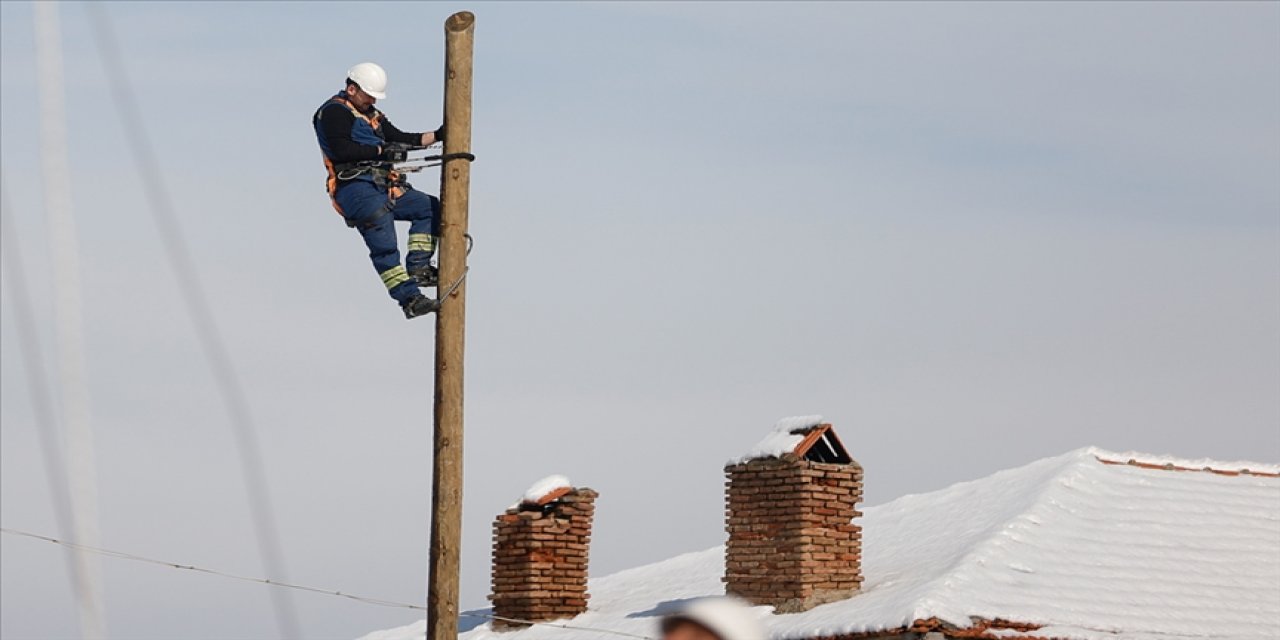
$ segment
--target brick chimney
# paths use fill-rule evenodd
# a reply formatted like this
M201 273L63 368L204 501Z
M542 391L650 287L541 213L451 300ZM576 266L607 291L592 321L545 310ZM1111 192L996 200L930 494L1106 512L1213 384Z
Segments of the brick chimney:
M494 522L492 592L490 596L496 617L535 621L547 621L575 616L587 610L588 553L596 492L588 488L574 488L565 477L553 476L533 485L519 503L498 516ZM528 626L495 619L492 627L499 630Z
M728 594L741 597L756 605L773 605L777 614L804 611L819 605L851 597L859 590L862 579L860 565L860 527L851 522L860 514L854 507L861 499L862 468L848 454L832 427L817 416L785 419L745 457L727 464L727 544L724 582Z

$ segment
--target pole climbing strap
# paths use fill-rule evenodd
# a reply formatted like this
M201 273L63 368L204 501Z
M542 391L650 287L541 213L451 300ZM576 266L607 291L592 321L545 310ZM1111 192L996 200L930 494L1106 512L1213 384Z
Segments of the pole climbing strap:
M418 172L424 169L440 166L452 160L464 160L472 163L476 159L475 155L467 152L440 154L411 159L410 162L422 162L425 164L418 164L400 165L396 167L396 171L401 172Z

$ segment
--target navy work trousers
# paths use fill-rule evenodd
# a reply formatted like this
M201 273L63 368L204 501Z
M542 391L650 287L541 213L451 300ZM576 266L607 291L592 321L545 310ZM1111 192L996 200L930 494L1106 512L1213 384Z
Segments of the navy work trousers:
M409 273L428 266L435 249L439 226L440 203L438 198L407 187L402 195L391 205L387 192L368 181L356 180L342 184L338 189L335 198L345 218L359 230L369 250L369 257L392 298L402 304L419 293L419 288ZM394 224L395 220L410 222L407 252L402 266Z

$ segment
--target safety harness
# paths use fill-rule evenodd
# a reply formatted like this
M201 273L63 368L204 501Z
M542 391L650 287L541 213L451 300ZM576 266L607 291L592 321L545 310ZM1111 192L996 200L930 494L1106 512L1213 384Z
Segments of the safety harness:
M327 172L326 188L330 196L333 207L350 228L367 228L375 225L394 208L398 199L411 187L405 179L404 173L420 171L425 168L438 166L450 160L462 159L472 162L476 157L469 153L441 154L412 159L423 164L398 166L383 160L368 160L340 163L334 163L322 149L322 156ZM373 215L361 222L353 222L348 219L336 199L337 190L343 183L368 178L375 187L387 193L387 201ZM317 122L323 111L331 104L340 104L349 110L356 119L364 122L378 139L377 143L386 148L394 145L382 140L381 127L381 113L374 109L371 115L363 113L342 94L337 94L317 111ZM399 145L407 151L426 148L404 145Z
M342 183L367 177L377 188L388 191L389 202L375 218L379 218L394 206L394 200L403 194L403 178L395 172L392 164L384 161L367 161L336 163L331 160L326 153L321 153L327 172L326 189L329 194L335 211L345 219L345 213L336 200L336 193ZM317 119L330 104L339 104L347 108L356 119L364 122L377 137L381 140L381 113L375 110L371 115L364 113L339 93L317 111ZM348 226L358 226L348 221Z

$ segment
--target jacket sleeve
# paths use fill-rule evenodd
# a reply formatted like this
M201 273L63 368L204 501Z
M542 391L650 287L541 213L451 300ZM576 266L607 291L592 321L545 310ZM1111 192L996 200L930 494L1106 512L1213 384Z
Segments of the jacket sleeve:
M340 105L332 104L320 111L321 131L330 152L331 160L337 163L343 163L377 159L379 155L378 147L355 142L350 135L355 121L354 114Z
M383 136L387 141L417 146L421 144L422 133L410 133L402 132L391 123L383 113L381 127L383 132Z

